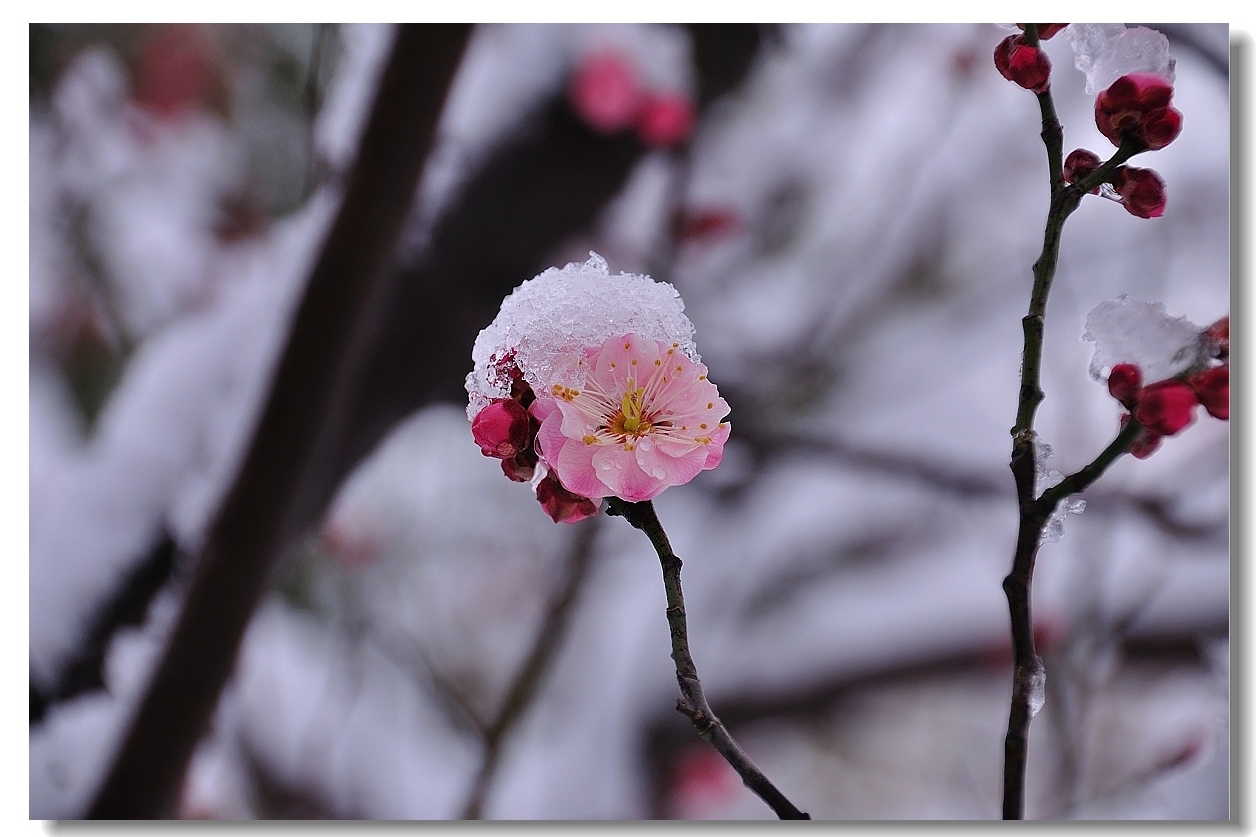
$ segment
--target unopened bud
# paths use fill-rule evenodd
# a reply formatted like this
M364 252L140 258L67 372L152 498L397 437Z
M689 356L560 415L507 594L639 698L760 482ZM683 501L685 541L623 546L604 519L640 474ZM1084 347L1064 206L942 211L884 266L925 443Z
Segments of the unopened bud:
M1115 171L1111 182L1127 211L1138 217L1147 218L1159 217L1163 214L1166 204L1165 183L1154 170L1122 166Z
M1026 46L1022 35L1010 35L997 45L994 55L995 68L1007 79L1036 93L1044 93L1049 86L1051 65L1049 60L1042 50L1035 47Z
M473 437L485 456L506 459L511 459L530 446L532 421L526 409L515 399L497 399L481 410L472 421Z
M1170 379L1147 385L1140 393L1137 406L1134 412L1135 418L1145 427L1155 433L1166 436L1175 434L1190 424L1193 419L1193 412L1199 401L1194 391L1184 382L1174 379Z
M556 522L574 523L597 514L597 503L587 498L574 494L563 487L553 472L549 472L537 485L536 496L545 511Z
M1228 390L1228 364L1203 371L1187 379L1187 383L1210 415L1221 420L1228 420L1229 395Z
M1128 408L1132 409L1137 400L1138 393L1142 382L1142 374L1140 369L1134 364L1123 363L1114 365L1109 375L1108 386L1110 394Z
M1069 183L1075 183L1084 179L1094 173L1101 166L1102 162L1096 153L1080 148L1073 151L1068 155L1063 164L1063 179ZM1099 190L1097 186L1091 190L1091 194L1097 194Z
M1120 77L1097 96L1095 106L1096 123L1101 133L1115 145L1120 146L1125 139L1133 140L1143 149L1154 150L1163 148L1180 134L1182 117L1180 112L1170 106L1173 90L1172 85L1160 76L1148 73L1134 73Z

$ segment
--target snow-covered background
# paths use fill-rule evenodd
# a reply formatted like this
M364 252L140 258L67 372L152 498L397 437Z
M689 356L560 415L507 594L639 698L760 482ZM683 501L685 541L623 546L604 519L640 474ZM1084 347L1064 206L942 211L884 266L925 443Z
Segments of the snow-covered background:
M704 113L687 153L649 152L591 229L551 254L559 266L597 249L615 272L651 273L680 290L704 362L734 411L724 464L654 502L683 564L692 647L710 702L761 767L795 803L819 819L993 818L999 816L1002 744L1011 682L1004 577L1017 528L1009 460L1024 316L1048 198L1037 101L996 73L990 55L1006 31L994 25L786 25L766 39L744 84ZM329 222L392 31L387 25L31 28L30 134L30 682L46 711L30 725L30 817L82 816L175 618L186 570L241 459L294 306ZM566 619L532 698L501 737L498 761L477 803L483 817L520 819L763 818L772 816L678 715L658 564L645 538L615 518L558 526L473 443L462 403L431 404L400 423L345 482L321 525L292 550L250 627L232 680L188 773L177 812L188 817L451 818L467 813L492 726L544 624L559 609ZM1227 819L1229 800L1229 426L1203 415L1144 462L1124 457L1087 493L1088 506L1039 557L1033 603L1048 674L1047 705L1032 727L1026 815L1036 818ZM1048 467L1068 474L1090 461L1115 435L1120 407L1088 373L1093 346L1081 339L1088 311L1121 293L1164 302L1168 313L1205 325L1230 312L1228 34L1225 25L1168 26L1184 130L1172 145L1134 161L1164 176L1169 204L1161 219L1137 219L1113 202L1088 197L1067 224L1047 320L1039 432L1055 451ZM691 44L683 27L492 25L478 27L453 88L404 250L420 252L431 223L496 137L523 128L535 102L560 94L574 60L613 46L655 85L692 90ZM172 575L137 620L105 637L102 689L67 689L65 674L92 644L103 604L164 543L176 546ZM1066 38L1046 42L1066 147L1109 153Z

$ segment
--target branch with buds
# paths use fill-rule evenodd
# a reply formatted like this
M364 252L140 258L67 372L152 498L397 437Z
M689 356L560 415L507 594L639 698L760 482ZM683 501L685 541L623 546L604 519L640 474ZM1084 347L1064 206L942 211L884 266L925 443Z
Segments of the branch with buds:
M1158 218L1165 209L1164 181L1153 171L1124 165L1133 155L1167 146L1181 131L1182 115L1170 105L1173 91L1170 81L1155 73L1135 72L1121 76L1096 96L1096 126L1118 149L1106 162L1085 148L1063 155L1063 132L1050 91L1050 63L1038 44L1063 29L1063 24L1023 24L1023 35L1010 35L995 50L994 63L1001 75L1036 94L1040 108L1051 195L1042 251L1033 268L1034 279L1028 315L1023 318L1024 345L1020 389L1010 465L1016 484L1020 521L1012 568L1002 583L1009 603L1014 660L1013 694L1005 743L1003 818L1023 819L1028 729L1044 698L1045 670L1035 648L1031 604L1031 584L1036 557L1050 520L1064 500L1085 490L1126 451L1141 459L1151 454L1161 437L1178 432L1191 421L1193 407L1203 402L1212 416L1228 419L1228 365L1214 366L1213 360L1227 361L1228 319L1224 321L1225 348L1221 348L1220 322L1209 329L1218 331L1210 344L1206 332L1198 337L1198 346L1214 350L1197 352L1197 361L1177 377L1141 387L1141 372L1135 364L1114 364L1108 378L1109 391L1129 409L1115 438L1088 466L1041 491L1034 414L1044 397L1040 382L1046 304L1057 265L1063 225L1086 194L1101 194L1118 201L1135 217Z

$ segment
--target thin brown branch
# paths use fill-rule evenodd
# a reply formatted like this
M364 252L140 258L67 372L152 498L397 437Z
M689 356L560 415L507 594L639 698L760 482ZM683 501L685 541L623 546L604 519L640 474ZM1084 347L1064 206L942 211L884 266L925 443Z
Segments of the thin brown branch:
M1046 149L1050 187L1050 202L1041 254L1033 266L1034 279L1028 313L1022 320L1024 343L1019 394L1010 465L1016 486L1020 523L1012 568L1002 583L1009 603L1014 657L1013 692L1005 744L1003 819L1022 819L1024 815L1024 790L1029 725L1044 699L1045 670L1034 646L1031 599L1033 569L1045 526L1060 499L1085 488L1127 448L1139 429L1133 420L1097 460L1052 489L1042 499L1035 497L1036 483L1034 416L1044 396L1040 383L1046 305L1057 267L1063 226L1088 191L1108 179L1114 169L1136 152L1132 143L1123 143L1114 156L1079 184L1066 184L1063 178L1063 133L1049 88L1037 95L1042 121L1042 138ZM1032 47L1038 44L1036 24L1026 24L1025 41Z
M733 767L747 787L763 799L781 819L810 819L810 815L800 810L780 792L737 743L709 706L688 646L686 613L680 580L681 560L674 552L650 501L631 503L615 498L609 498L607 514L623 517L634 527L646 534L657 553L661 562L667 603L667 615L677 679L682 696L676 708L691 720L700 737L709 744Z
M152 818L168 815L195 745L205 729L230 674L242 636L278 558L313 503L306 483L345 431L344 405L362 377L364 333L389 291L386 278L449 87L470 31L470 26L400 26L368 120L341 207L310 278L245 460L209 532L189 593L162 660L89 814L93 818Z

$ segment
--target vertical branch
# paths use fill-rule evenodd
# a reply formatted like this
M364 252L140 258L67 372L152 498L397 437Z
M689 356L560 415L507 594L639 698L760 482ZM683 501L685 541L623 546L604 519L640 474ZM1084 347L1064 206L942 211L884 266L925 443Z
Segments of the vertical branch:
M1132 419L1113 443L1093 463L1036 499L1034 495L1037 480L1033 428L1036 411L1044 396L1040 383L1046 306L1057 267L1063 226L1086 193L1107 180L1113 170L1136 152L1134 145L1125 142L1107 162L1080 183L1066 184L1063 178L1063 133L1049 88L1037 95L1042 121L1041 136L1047 152L1050 198L1042 250L1033 267L1034 280L1028 313L1022 320L1024 340L1019 395L1010 465L1016 485L1020 522L1011 571L1002 581L1009 607L1014 665L1013 688L1004 756L1003 819L1022 819L1024 814L1024 791L1029 724L1043 702L1045 671L1034 644L1031 599L1032 575L1044 528L1061 498L1084 489L1129 446L1141 428ZM1025 42L1032 47L1038 45L1037 24L1026 24Z
M661 563L667 603L667 615L677 679L682 696L676 708L691 719L700 737L709 744L733 767L747 787L763 799L781 819L810 819L809 815L795 807L772 783L737 743L709 706L689 649L685 608L680 579L681 560L674 552L650 501L631 503L611 497L606 513L623 517L634 527L646 534L659 557Z
M340 210L315 265L247 455L209 533L186 600L168 646L89 814L93 818L153 818L168 814L195 745L205 729L231 671L242 636L277 559L298 526L309 478L345 431L345 402L363 374L363 344L389 289L385 280L450 84L468 38L470 26L403 26L399 29L368 120Z

